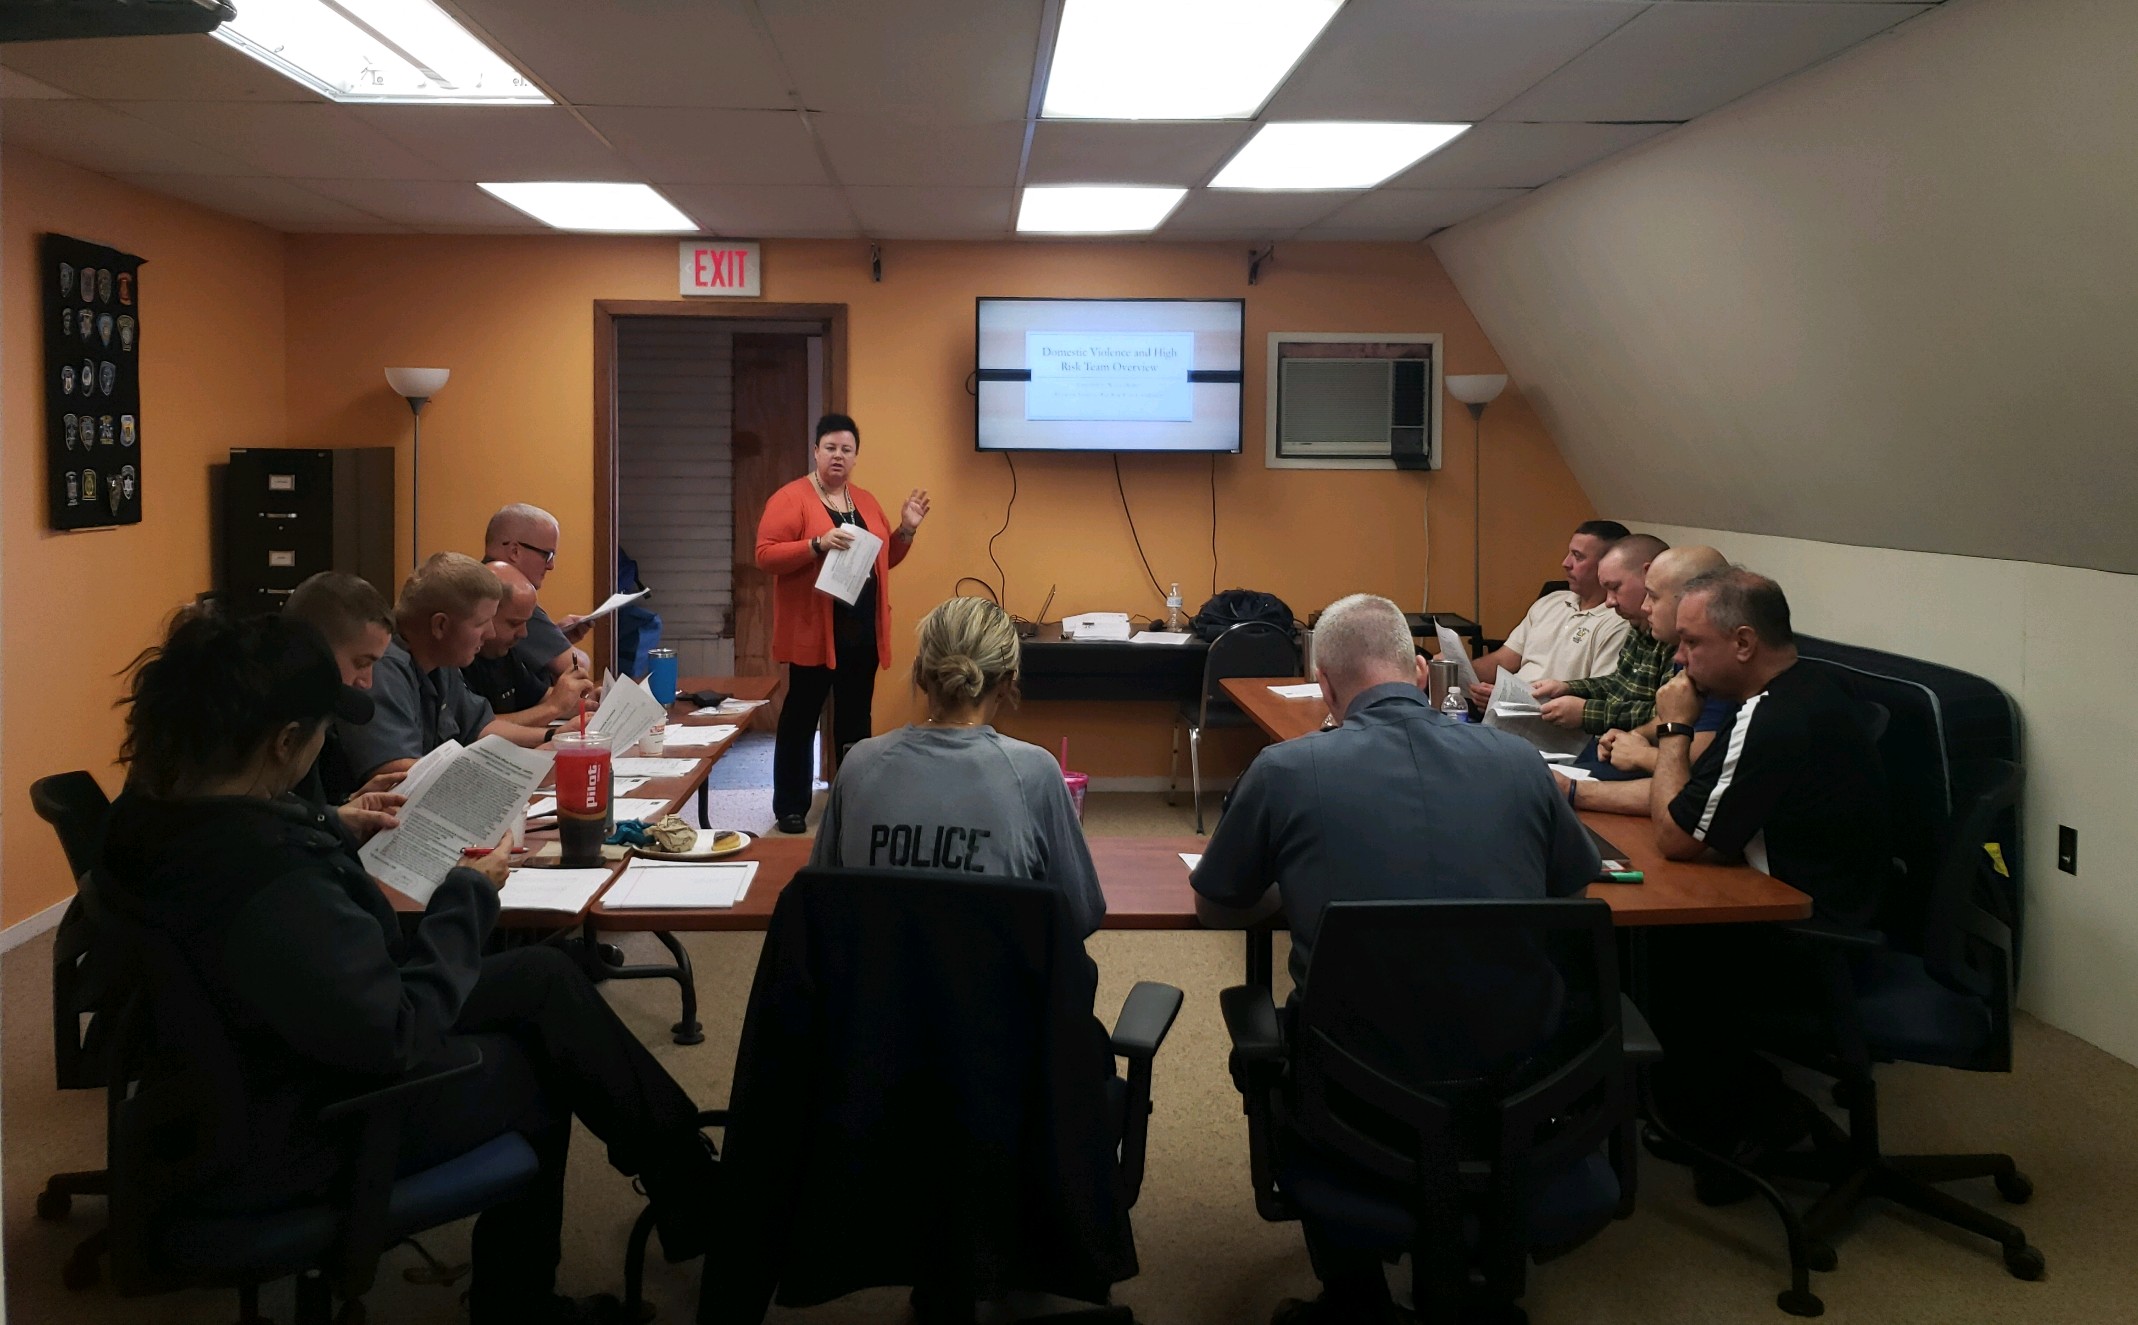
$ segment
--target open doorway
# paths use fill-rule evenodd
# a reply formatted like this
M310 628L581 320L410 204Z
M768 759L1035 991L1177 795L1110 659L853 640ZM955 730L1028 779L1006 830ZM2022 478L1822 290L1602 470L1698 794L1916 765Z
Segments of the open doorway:
M613 576L620 550L636 563L638 578L653 591L643 604L660 616L661 645L677 649L682 676L771 676L771 579L753 567L757 519L773 490L807 472L809 429L816 414L843 407L845 316L844 305L715 305L636 301L596 303L596 547ZM605 628L594 641L599 662L631 672L633 659L617 657L615 630ZM598 597L615 585L597 584Z

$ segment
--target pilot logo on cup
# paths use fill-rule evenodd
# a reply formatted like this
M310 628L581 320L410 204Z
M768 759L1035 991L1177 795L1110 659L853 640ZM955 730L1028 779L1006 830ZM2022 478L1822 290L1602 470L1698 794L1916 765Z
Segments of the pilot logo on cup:
M114 416L104 415L99 419L98 434L99 442L104 445L111 445L115 441Z
M76 272L73 266L62 262L58 268L60 297L64 300L72 297Z
M130 315L122 315L118 321L118 329L122 350L130 352L134 347L136 323L134 318Z
M117 288L118 300L120 304L129 306L133 303L132 292L132 283L133 277L131 273L122 272L117 275Z
M115 323L114 318L109 313L99 316L96 323L97 333L101 344L107 347L111 344Z
M130 448L136 444L137 437L135 416L123 414L120 418L120 444Z
M76 370L72 365L67 365L62 368L61 382L63 394L71 395L75 392Z
M79 504L79 479L76 471L67 471L65 478L67 504L71 507Z
M115 364L109 361L105 361L100 364L98 374L99 389L103 395L110 396L115 389L116 373Z
M111 299L113 291L113 274L110 269L99 269L97 273L97 296L99 301L108 303Z

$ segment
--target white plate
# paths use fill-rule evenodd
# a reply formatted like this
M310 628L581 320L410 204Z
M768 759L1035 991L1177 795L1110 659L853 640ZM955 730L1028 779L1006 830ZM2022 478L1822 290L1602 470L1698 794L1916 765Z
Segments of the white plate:
M691 850L682 852L666 852L643 848L634 848L635 854L651 859L690 861L713 860L735 855L749 847L759 836L745 830L699 829L697 843ZM710 846L720 832L731 831L739 834L742 842L725 850L715 851Z

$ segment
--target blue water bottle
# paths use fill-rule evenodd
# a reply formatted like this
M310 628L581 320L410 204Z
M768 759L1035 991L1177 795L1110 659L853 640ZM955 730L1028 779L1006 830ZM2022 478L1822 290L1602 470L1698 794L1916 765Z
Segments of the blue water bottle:
M673 704L676 697L678 681L678 656L675 650L667 648L656 648L648 652L649 668L647 682L650 692L655 699L664 706Z

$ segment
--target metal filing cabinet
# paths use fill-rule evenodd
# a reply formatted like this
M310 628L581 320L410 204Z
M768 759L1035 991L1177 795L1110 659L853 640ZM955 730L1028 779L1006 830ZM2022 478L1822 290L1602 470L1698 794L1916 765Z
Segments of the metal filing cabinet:
M277 607L301 581L319 572L333 570L356 574L372 583L392 602L399 584L399 568L394 558L394 451L390 448L321 449L233 448L221 479L222 551L219 587L243 608Z

